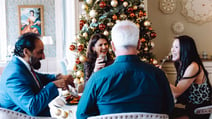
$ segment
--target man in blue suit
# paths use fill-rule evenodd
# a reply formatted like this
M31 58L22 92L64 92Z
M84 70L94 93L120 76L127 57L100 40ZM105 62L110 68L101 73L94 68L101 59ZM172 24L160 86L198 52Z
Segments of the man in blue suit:
M39 69L41 65L40 60L45 58L43 42L40 39L40 35L33 33L26 33L19 37L19 38L15 45L14 54L12 59L5 68L2 74L0 82L0 107L6 108L20 112L26 113L33 116L50 116L50 113L48 105L57 95L58 97L58 92L57 88L67 89L69 84L73 86L73 79L71 75L59 75L45 74L39 73L34 71L34 69Z

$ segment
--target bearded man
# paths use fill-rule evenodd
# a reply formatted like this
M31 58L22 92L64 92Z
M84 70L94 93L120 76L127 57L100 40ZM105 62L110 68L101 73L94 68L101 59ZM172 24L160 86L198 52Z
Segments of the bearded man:
M28 114L34 116L50 116L50 113L48 105L54 98L58 96L58 92L57 88L67 89L69 84L73 86L73 79L71 75L63 75L45 74L39 73L34 71L34 69L39 69L41 66L40 60L45 59L44 49L44 45L40 38L40 34L30 33L26 33L19 37L19 38L15 45L14 54L12 59L5 68L2 74L0 81L0 107L1 107Z

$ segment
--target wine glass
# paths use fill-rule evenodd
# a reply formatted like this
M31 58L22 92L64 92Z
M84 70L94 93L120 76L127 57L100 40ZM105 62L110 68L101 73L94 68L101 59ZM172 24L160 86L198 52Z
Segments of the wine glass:
M163 58L161 63L160 66L161 68L162 66L166 61L170 60L172 56L171 57L171 52L169 52L168 55Z

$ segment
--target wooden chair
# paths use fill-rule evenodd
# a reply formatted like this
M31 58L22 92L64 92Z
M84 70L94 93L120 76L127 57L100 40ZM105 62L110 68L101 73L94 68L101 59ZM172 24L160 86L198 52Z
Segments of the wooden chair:
M0 107L0 119L54 119L56 118L46 117L40 117L30 116L26 114L19 112L18 112L11 110L3 108Z
M160 114L154 113L138 112L130 112L128 113L118 113L103 115L89 117L88 119L167 119L170 117L166 114Z

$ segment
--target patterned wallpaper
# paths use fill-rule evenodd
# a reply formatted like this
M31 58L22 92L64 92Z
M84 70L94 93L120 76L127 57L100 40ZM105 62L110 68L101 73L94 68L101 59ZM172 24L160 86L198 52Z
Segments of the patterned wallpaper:
M7 24L7 31L8 45L10 45L14 46L17 39L19 35L19 30L18 11L18 5L43 5L44 7L44 34L47 36L51 36L54 42L54 45L46 46L45 49L45 53L46 57L56 57L56 44L55 21L55 0L6 0Z

